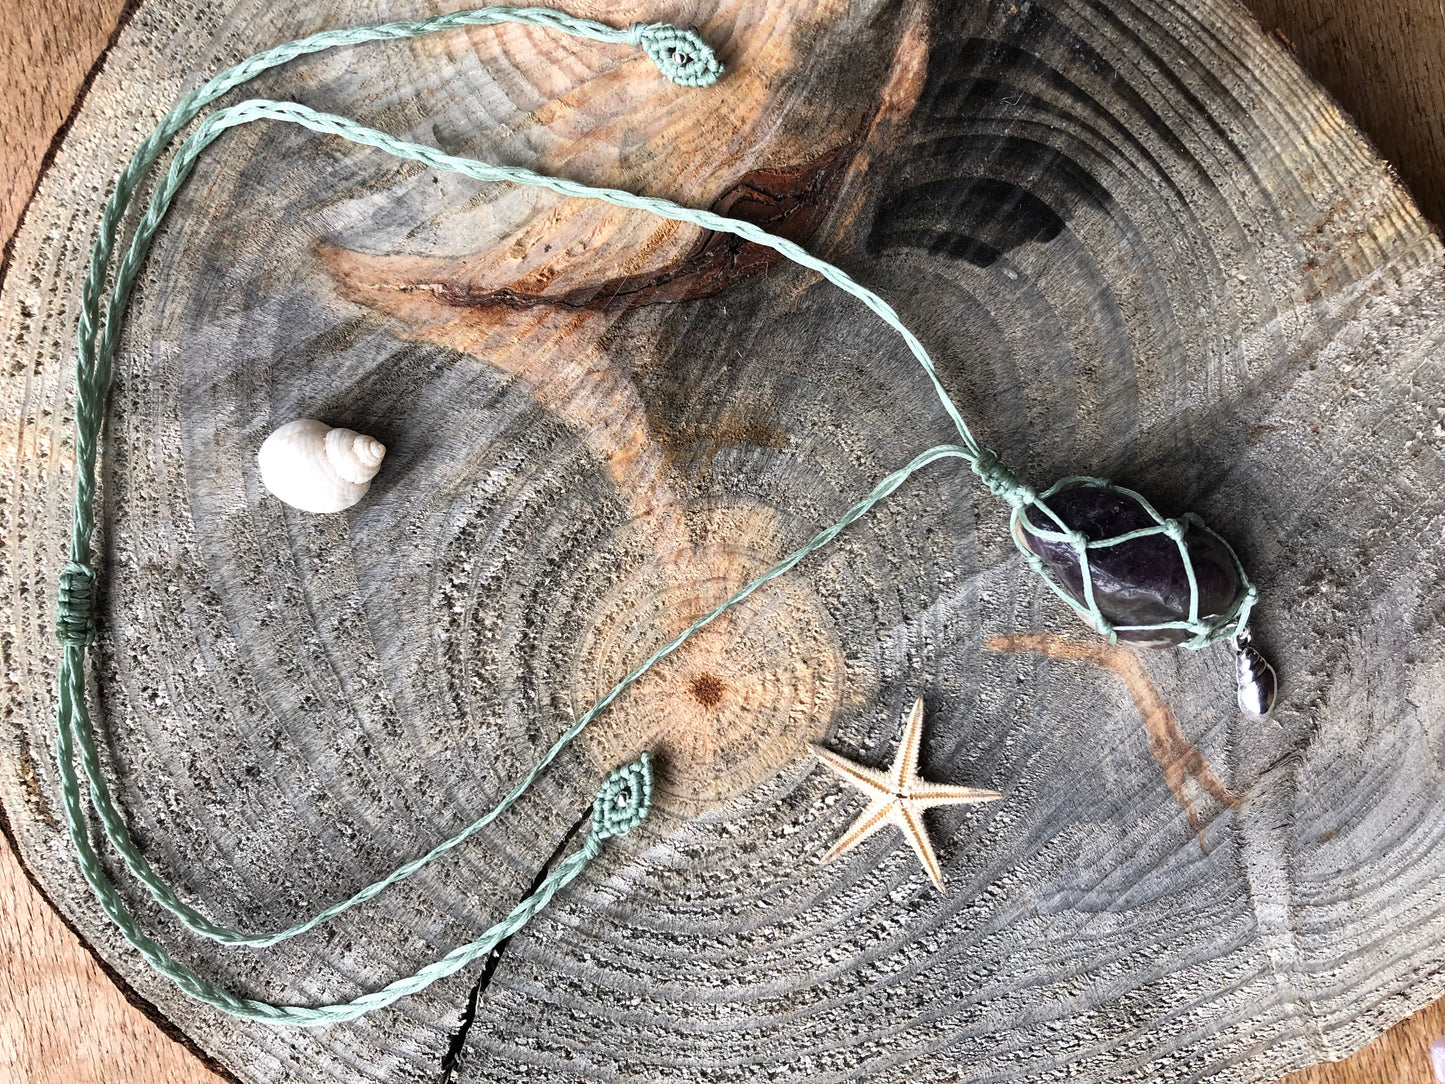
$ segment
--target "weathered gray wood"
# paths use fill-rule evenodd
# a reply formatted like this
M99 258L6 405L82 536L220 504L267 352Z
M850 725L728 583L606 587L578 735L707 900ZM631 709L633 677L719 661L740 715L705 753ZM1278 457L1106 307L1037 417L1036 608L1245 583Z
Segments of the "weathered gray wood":
M731 209L798 237L892 299L927 340L982 436L1038 483L1072 470L1105 473L1205 516L1237 544L1264 591L1257 633L1282 672L1282 708L1262 725L1235 716L1226 652L1118 656L1073 646L1084 635L1016 561L1000 513L972 478L942 466L918 478L841 542L705 636L598 723L516 811L437 867L322 932L259 955L183 938L134 890L128 898L179 955L242 991L306 1003L355 996L470 938L518 898L610 765L647 746L666 766L659 811L512 943L481 1005L459 1073L466 1080L879 1079L1257 1080L1352 1048L1442 990L1441 785L1445 675L1440 244L1362 141L1286 55L1230 4L862 6L820 12L751 2L588 14L698 22L732 70L713 92L671 90L628 53L521 29L484 30L308 60L257 87L458 152ZM160 869L222 920L269 929L346 895L487 809L567 722L653 646L947 430L911 359L851 302L805 273L640 216L439 176L301 133L263 128L228 135L186 189L132 310L104 454L105 623L94 669L110 764L138 835ZM147 972L108 927L68 856L49 756L55 652L48 628L70 500L69 374L77 281L104 186L135 140L186 86L255 49L323 27L419 13L403 5L207 8L168 0L141 10L98 81L21 234L0 311L9 461L3 508L8 699L0 796L25 858L74 923L170 1018L243 1079L432 1080L475 974L460 976L355 1025L305 1033L241 1024L199 1007ZM931 821L951 890L942 898L888 841L822 871L813 866L856 807L805 753L810 739L883 763L914 694L928 700L930 775L1004 789L1008 801ZM253 451L273 425L304 414L375 433L392 449L372 495L340 518L292 514L259 490Z

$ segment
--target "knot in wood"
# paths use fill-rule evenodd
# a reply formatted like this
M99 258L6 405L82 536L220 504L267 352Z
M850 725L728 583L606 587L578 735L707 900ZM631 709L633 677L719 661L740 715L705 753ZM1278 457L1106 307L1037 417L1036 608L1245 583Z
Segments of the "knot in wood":
M656 781L653 810L694 817L756 787L805 753L809 742L821 738L843 693L845 668L831 620L806 580L783 578L743 602L693 636L634 685L616 711L587 729L586 741L594 763L606 770L646 749L666 770ZM589 703L604 695L619 673L628 673L662 644L693 622L709 605L735 591L766 563L772 519L720 512L711 529L751 540L757 548L735 542L664 547L633 567L606 594L590 602L575 679L575 702Z
M705 672L694 677L689 687L695 699L705 707L710 708L720 703L726 691L726 685L719 677L711 673Z

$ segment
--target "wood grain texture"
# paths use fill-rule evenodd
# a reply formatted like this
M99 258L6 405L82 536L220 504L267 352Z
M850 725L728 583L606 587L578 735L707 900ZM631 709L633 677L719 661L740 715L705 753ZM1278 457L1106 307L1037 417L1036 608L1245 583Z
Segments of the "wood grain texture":
M217 1084L221 1079L181 1044L164 1034L153 1021L126 999L26 878L8 844L0 854L0 1004L0 1080L15 1084Z
M2 252L9 255L10 241L55 137L59 134L102 49L107 45L121 17L126 0L75 0L46 4L25 0L18 4L7 4L5 18L0 21L0 56L3 60L6 92L0 100L0 237L6 238Z
M1438 1000L1408 1018L1375 1041L1343 1061L1313 1066L1286 1077L1280 1084L1438 1084L1430 1063L1429 1046L1432 1041L1445 1033L1445 1000Z
M604 464L614 464L614 453L628 449L630 439L635 446L638 432L644 442L662 443L664 452L672 452L671 457L663 456L664 464L660 467L655 463L649 466L646 454L641 456L641 465L626 463L624 473L611 476L614 487L621 491L624 501L630 500L636 487L629 484L638 478L637 469L652 473L648 476L661 481L652 483L654 492L661 492L667 499L662 504L675 506L688 503L665 491L678 487L673 478L678 472L676 446L691 443L705 445L702 449L694 451L691 457L695 472L698 460L706 460L710 469L720 455L726 455L729 449L753 447L774 450L794 451L786 442L779 448L778 426L774 425L771 432L754 418L743 417L741 425L731 418L724 417L714 429L701 435L698 423L684 417L680 425L664 417L657 419L655 406L649 417L649 403L644 399L638 406L629 406L621 412L623 420L641 410L645 423L642 427L634 426L631 430L619 429L614 433L595 434L585 424L587 410L596 408L585 395L578 397L570 387L557 388L561 395L549 395L545 387L537 391L526 369L516 366L508 369L506 359L509 355L502 353L500 365L489 353L486 360L517 378L528 395L534 397L559 416L563 429L570 427L581 436L581 451L590 453L592 458ZM654 571L640 585L635 581L623 584L611 604L614 613L621 611L622 617L608 616L606 606L593 608L603 610L602 616L594 618L594 629L603 629L602 633L590 631L594 645L603 641L610 645L622 640L622 646L593 646L583 651L602 661L594 668L604 670L626 657L628 639L647 635L646 630L640 633L635 630L648 624L650 619L644 606L642 617L638 616L633 603L640 599L651 599L654 606L661 607L653 613L663 613L670 607L657 601L660 596L664 602L670 603L678 597L686 598L698 591L697 583L700 578L706 584L710 578L725 583L732 570L746 567L751 555L745 552L738 554L736 545L716 551L694 541L695 533L679 529L675 524L668 526L668 515L649 514L650 508L640 511L634 510L635 517L645 524L640 528L645 546L655 554L680 554L677 561L656 561L661 571ZM415 333L421 342L433 341L452 350L479 350L491 328L488 322L496 320L496 313L487 310L496 306L491 289L473 290L475 282L486 283L485 276L472 276L477 264L472 260L448 255L449 266L443 267L437 263L411 264L413 273L420 267L430 272L445 270L447 274L424 279L428 282L452 287L449 296L463 297L466 302L482 301L476 308L481 312L481 316L467 315L465 326L457 327L458 321L439 322L434 319L435 309L422 306L403 311L381 306L402 322L389 330ZM791 683L778 677L777 670L762 670L754 689L771 695L775 689L785 690L782 699L797 702L808 686L798 684L796 679L799 674L812 681L820 671L827 673L828 643L828 629L816 626L819 633L800 636L794 631L791 639L782 640L783 650L774 652L786 659L801 659L801 664L786 670L794 679ZM335 283L341 297L361 298L368 289L375 293L377 284L389 281L385 276L366 277L361 271L375 272L379 267L391 272L399 269L396 263L379 264L375 258L379 253L360 253L354 248L349 249L339 248L328 241L326 248L318 247L314 250ZM737 715L732 724L709 722L706 718L692 722L682 732L687 738L680 749L674 750L673 761L680 765L714 763L719 750L732 743L751 754L760 743L754 741L756 735L749 731L739 734L736 729ZM656 710L663 717L674 714L680 706L687 706L689 696L697 704L713 695L700 698L697 691L700 687L714 689L710 683L698 684L702 677L711 676L731 689L717 672L720 665L718 660L726 655L726 644L710 653L688 673L662 682L655 696ZM620 732L604 732L605 741L593 754L599 761L651 732L645 724L647 716L646 705L641 704L637 713L629 716ZM714 495L706 514L723 519L718 534L728 528L747 540L766 539L777 530L771 523L758 523L756 510L751 510L751 516L739 521L728 517L728 508L719 512L715 506L719 503ZM764 614L753 619L754 640L750 651L765 657L769 655L768 645L777 634L776 615ZM816 604L802 596L790 603L784 600L778 605L786 612L789 606L794 607L790 619L781 622L782 626L790 630L809 627L809 612L816 613ZM794 177L807 174L815 165L815 160L805 158L799 163L785 163L781 169L772 164L763 173ZM693 817L700 811L697 804L689 805L688 788L674 788L674 812L681 818ZM500 1054L487 1058L474 1051L469 1071L477 1078L488 1078L488 1062L494 1062L494 1071L503 1064ZM1359 312L1351 312L1345 304L1343 318L1338 311L1330 315L1347 329L1365 322ZM1397 261L1409 255L1413 244L1402 241L1397 222L1393 239L1401 246L1394 250L1391 258ZM739 792L744 792L758 784L754 776L755 769L741 769ZM545 985L550 971L544 964L535 969L535 982ZM886 539L904 540L911 533L896 525ZM971 236L961 242L977 256L980 238ZM1166 688L1177 690L1180 681L1188 678L1174 672L1171 682L1163 682ZM564 221L548 226L564 232L577 224ZM350 254L350 261L337 262L324 258L345 252ZM676 543L676 547L670 550L656 541L659 535ZM1387 258L1372 269L1371 274L1377 274L1381 267L1390 268L1392 259ZM999 589L1001 593L1018 591L1019 584L1011 582ZM718 821L714 812L712 824L723 824L725 829L738 827L736 822ZM153 500L163 497L152 484L146 499ZM405 279L392 276L394 282L413 286L418 279ZM888 714L884 713L869 721L883 727ZM327 1069L337 1076L346 1076L346 1071L329 1064ZM891 736L880 731L877 743L886 746ZM775 753L762 756L765 765L771 760L773 771L776 767ZM728 798L727 793L706 796L711 803ZM604 228L626 230L626 224L603 223ZM607 267L607 255L604 251L598 258L596 266ZM736 434L731 440L720 440L711 433ZM1059 675L1055 680L1060 688L1066 687L1069 679ZM1039 696L1047 698L1049 681L1044 681ZM659 441L652 435L660 431L672 439ZM1396 328L1392 334L1409 336L1409 329ZM486 871L486 861L478 861L477 870L484 875ZM130 424L144 426L143 415L138 415ZM597 235L597 226L589 225L586 231L589 236ZM650 621L654 629L666 623L664 619ZM644 250L657 254L658 247L644 244ZM887 110L881 109L873 115L888 119ZM1388 1006L1375 1011L1387 1014L1397 1010ZM404 258L415 261L419 256L414 251ZM586 491L590 488L587 482L574 482ZM651 453L653 449L644 444L640 449L643 453ZM466 290L457 291L456 284L465 281ZM533 334L546 334L547 328L531 330ZM907 83L905 79L902 100L907 101ZM172 481L184 490L185 484L173 477ZM498 1017L505 1022L510 1016L504 1011ZM575 327L565 329L568 336L575 335ZM678 515L684 519L690 513L684 508ZM1205 746L1205 740L1195 733L1194 738ZM443 882L437 889L445 895L446 886ZM821 647L811 648L807 644L817 644L821 635ZM759 171L753 170L744 176L756 177ZM746 661L749 651L739 655L741 661ZM525 1004L537 1005L535 991L531 1002ZM656 1005L649 1005L647 1010L656 1013ZM614 276L604 281L615 283L618 279ZM745 623L743 630L745 643L748 627ZM602 472L604 481L608 475L609 467ZM776 515L776 510L767 510L767 516ZM700 484L695 477L692 482L695 489ZM821 707L825 709L829 706L825 697ZM628 274L635 274L635 268L628 267ZM433 259L435 254L427 253L425 259ZM1387 273L1384 277L1388 285L1391 276ZM608 442L600 446L596 443L599 439ZM661 253L664 263L667 253L664 249ZM943 765L953 764L951 760L944 760ZM676 374L669 374L669 379L677 379ZM906 72L905 64L896 66ZM724 189L723 198L727 198L728 189ZM679 432L685 435L680 438L673 435ZM596 500L596 492L587 493ZM1294 318L1305 322L1297 313ZM1238 768L1237 763L1231 763L1231 768ZM378 815L378 820L385 820L384 815ZM698 772L699 779L707 773ZM639 492L648 493L644 486ZM669 890L664 884L660 891ZM898 376L904 375L900 366ZM1075 228L1071 223L1069 234ZM924 594L930 588L921 588ZM489 57L490 64L497 61ZM646 178L639 176L639 183Z
M192 1052L165 1032L117 986L26 876L7 839L0 838L0 1055L0 1080L17 1084L211 1084L221 1079ZM7 90L0 98L0 250L8 256L16 227L53 143L59 137L96 60L109 42L122 14L122 0L75 0L43 4L27 1L9 9L0 26L0 48Z
M1345 4L1334 0L1247 0L1265 28L1281 33L1304 65L1352 115L1411 190L1425 215L1438 224L1445 223L1445 6L1437 0L1357 0Z

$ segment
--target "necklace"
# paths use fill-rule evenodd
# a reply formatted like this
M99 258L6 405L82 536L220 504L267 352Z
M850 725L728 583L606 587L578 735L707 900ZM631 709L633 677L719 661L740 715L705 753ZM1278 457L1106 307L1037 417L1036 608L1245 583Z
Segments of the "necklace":
M253 99L213 111L182 141L115 269L102 317L102 297L121 219L144 176L176 135L222 94L291 59L342 45L409 37L467 26L520 22L599 41L638 45L666 78L682 86L704 88L718 80L723 68L698 33L658 23L619 29L540 8L488 8L422 20L326 32L265 51L225 71L182 99L138 149L107 202L83 287L78 336L76 432L77 488L69 560L60 577L57 632L64 649L60 670L57 751L67 822L83 874L108 915L147 962L191 995L228 1013L279 1024L310 1025L353 1019L456 972L520 929L597 855L606 839L628 832L647 815L652 795L652 765L647 755L612 772L598 789L584 842L499 924L411 975L347 1003L314 1007L276 1005L230 994L172 957L140 928L112 884L88 838L75 759L77 750L100 829L133 874L160 904L190 930L222 943L265 947L306 932L379 894L470 838L516 803L568 744L644 674L721 615L822 548L921 470L943 459L961 459L1010 510L1011 535L1025 560L1057 596L1108 639L1198 649L1229 640L1238 650L1241 705L1262 715L1272 698L1273 674L1248 642L1248 618L1258 594L1228 543L1193 515L1166 519L1140 494L1097 478L1073 475L1038 493L979 444L937 374L929 352L886 301L828 262L752 223L650 197L452 156L295 103ZM350 897L283 931L252 934L220 926L181 899L149 866L109 793L86 703L84 655L95 637L96 571L91 563L97 457L112 363L129 297L168 208L204 150L232 127L262 120L282 121L481 181L505 181L638 210L766 246L853 296L904 341L953 426L955 440L929 448L883 479L830 526L707 612L624 676L562 734L498 805L454 836Z

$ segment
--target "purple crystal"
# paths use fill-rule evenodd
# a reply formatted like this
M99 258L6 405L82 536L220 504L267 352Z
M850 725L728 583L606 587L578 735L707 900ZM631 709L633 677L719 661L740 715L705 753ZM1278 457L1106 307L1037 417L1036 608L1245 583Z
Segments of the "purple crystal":
M1103 616L1115 626L1146 625L1189 620L1191 590L1179 545L1166 534L1155 534L1087 552L1095 600ZM1157 524L1155 518L1131 496L1095 483L1077 482L1042 500L1070 529L1080 531L1090 541L1104 540ZM1199 618L1213 622L1231 615L1244 593L1233 554L1223 541L1185 519L1182 540L1190 555L1199 589ZM1019 542L1042 559L1062 587L1079 603L1085 604L1079 554L1069 542L1042 537L1027 528L1020 519L1015 529ZM1152 647L1176 646L1193 636L1187 629L1118 630L1118 639ZM1057 525L1040 509L1031 509L1028 516L1038 529L1058 531Z

